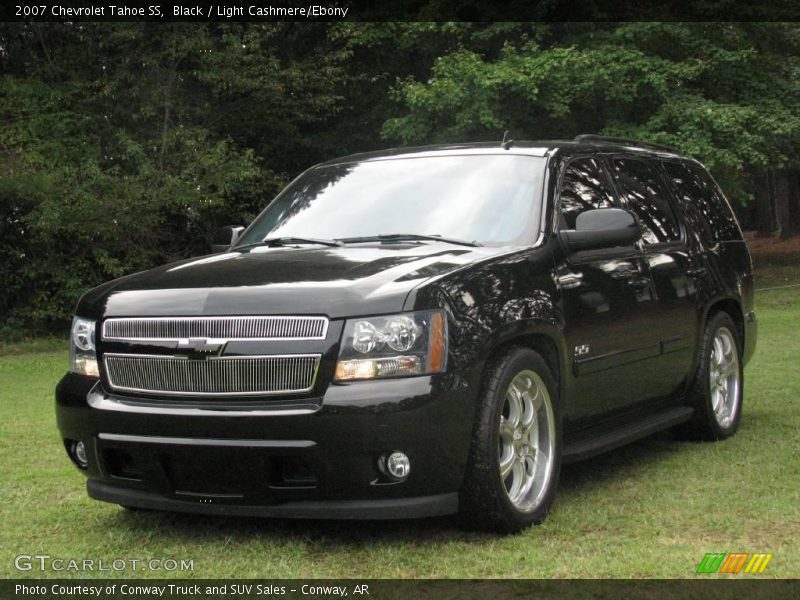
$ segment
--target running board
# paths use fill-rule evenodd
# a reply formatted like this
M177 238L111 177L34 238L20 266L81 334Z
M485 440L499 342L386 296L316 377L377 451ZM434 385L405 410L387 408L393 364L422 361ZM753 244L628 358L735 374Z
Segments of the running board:
M567 440L562 459L563 463L577 462L622 446L678 424L690 419L694 412L692 407L672 407L653 414L648 415L613 426L606 425L581 432L579 437L571 441Z

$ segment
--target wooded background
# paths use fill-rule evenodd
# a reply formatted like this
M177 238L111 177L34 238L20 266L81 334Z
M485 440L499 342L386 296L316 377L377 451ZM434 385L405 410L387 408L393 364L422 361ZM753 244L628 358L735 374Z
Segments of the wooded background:
M318 23L263 24L0 23L0 338L19 338L64 330L80 294L103 281L182 257L205 253L217 226L249 222L291 178L314 163L343 154L400 145L500 139L507 128L516 139L569 139L580 133L605 133L670 144L706 163L726 191L745 227L789 237L800 230L800 24L796 23Z

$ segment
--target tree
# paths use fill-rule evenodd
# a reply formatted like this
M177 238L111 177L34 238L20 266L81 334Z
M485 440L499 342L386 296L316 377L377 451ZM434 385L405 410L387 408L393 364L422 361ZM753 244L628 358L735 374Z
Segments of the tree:
M187 255L207 253L212 232L218 225L249 221L296 171L308 165L309 146L302 133L335 114L341 99L332 90L341 57L314 42L327 37L324 29L297 30L291 23L259 26L116 24L4 24L0 30L0 221L2 225L0 253L0 324L7 336L15 332L35 333L63 326L81 293L103 281Z

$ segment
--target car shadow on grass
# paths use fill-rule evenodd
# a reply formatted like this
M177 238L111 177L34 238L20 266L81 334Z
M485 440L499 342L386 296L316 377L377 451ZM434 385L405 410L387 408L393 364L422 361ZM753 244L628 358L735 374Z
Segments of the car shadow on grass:
M115 525L135 529L159 530L165 535L177 537L184 541L231 537L240 542L268 537L277 542L309 542L318 547L350 545L357 546L379 542L396 541L400 542L429 541L437 539L448 539L477 540L486 538L486 534L462 531L455 516L419 519L363 521L351 520L284 519L196 515L185 513L168 513L157 511L126 511L121 509L108 517Z
M659 433L600 455L575 463L563 465L559 487L559 496L564 497L579 492L584 494L598 487L607 486L609 482L638 475L645 469L653 468L661 461L668 459L677 453L684 452L695 444L678 439L669 431Z

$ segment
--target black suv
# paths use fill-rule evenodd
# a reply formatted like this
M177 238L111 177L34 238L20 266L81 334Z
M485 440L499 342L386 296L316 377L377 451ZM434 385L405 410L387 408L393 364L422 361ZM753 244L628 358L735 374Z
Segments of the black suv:
M754 353L756 339L751 258L729 204L703 166L663 146L582 135L573 141L437 146L354 155L315 166L298 177L246 228L226 228L223 251L120 278L88 292L79 302L71 333L70 370L57 387L57 420L68 455L87 477L90 497L131 507L219 514L317 518L411 518L459 512L470 526L512 531L541 520L554 500L561 464L585 458L670 427L699 439L723 439L735 433L741 416L744 365Z

